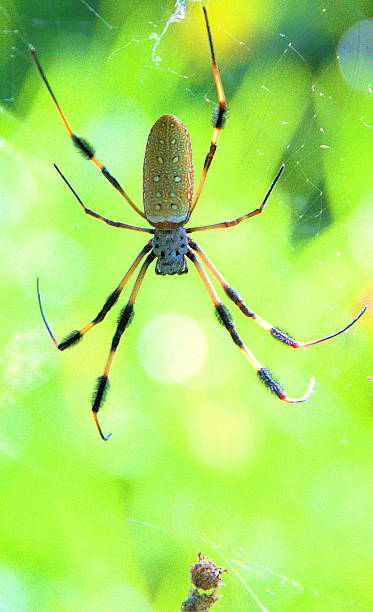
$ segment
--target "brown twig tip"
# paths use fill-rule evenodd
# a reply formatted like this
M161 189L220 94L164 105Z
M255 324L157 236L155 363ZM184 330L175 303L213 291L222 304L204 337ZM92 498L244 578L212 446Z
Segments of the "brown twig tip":
M190 569L193 588L190 590L188 599L184 601L181 608L181 612L205 612L211 608L221 597L219 593L219 587L225 586L220 574L227 572L227 570L216 565L213 560L204 556L200 551L198 554L198 560Z
M223 568L218 567L213 561L199 552L198 555L198 561L191 568L191 580L193 584L197 589L205 590L215 589L221 586L225 586L221 576L222 573L226 573L228 571Z

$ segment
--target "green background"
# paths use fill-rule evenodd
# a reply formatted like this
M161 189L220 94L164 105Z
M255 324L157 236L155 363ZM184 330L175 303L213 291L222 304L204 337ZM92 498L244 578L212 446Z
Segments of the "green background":
M276 373L292 397L303 394L311 375L316 377L316 391L307 404L282 404L257 382L254 372L214 317L212 306L194 269L182 277L158 277L150 270L136 304L134 321L122 341L112 369L110 394L100 416L103 429L114 433L106 444L99 439L90 412L90 393L106 358L120 305L74 349L59 354L50 342L38 310L34 280L39 276L46 314L57 338L91 321L143 245L147 235L108 227L84 214L53 168L56 161L88 206L114 219L141 225L141 220L92 166L74 152L51 100L29 56L26 42L35 45L52 86L74 130L95 144L98 156L141 207L142 162L148 130L162 113L174 113L186 123L191 134L197 179L212 136L211 116L216 98L200 4L188 4L185 20L171 24L154 52L163 61L153 62L154 33L160 34L174 9L173 2L90 2L68 1L12 2L0 6L1 76L0 102L1 328L2 363L0 453L0 608L6 612L132 610L144 612L178 610L189 589L189 568L200 550L228 570L223 599L213 609L231 611L310 612L373 609L368 579L370 490L369 436L371 427L370 310L347 334L304 351L293 351L271 338L230 305L240 334L256 356ZM212 1L209 6L211 25L230 115L191 225L199 225L234 218L258 206L282 161L288 165L263 214L235 228L195 234L200 244L252 309L301 340L312 340L344 326L371 299L368 210L371 192L372 118L366 37L368 2Z

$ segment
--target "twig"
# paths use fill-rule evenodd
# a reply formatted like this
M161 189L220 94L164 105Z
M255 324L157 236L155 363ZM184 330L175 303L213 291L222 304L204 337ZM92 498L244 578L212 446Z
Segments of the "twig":
M198 554L198 561L192 565L190 570L191 576L192 587L189 592L189 596L187 600L182 603L181 612L205 612L211 608L221 597L219 593L219 588L225 585L220 575L228 570L219 567L210 559L206 557L200 552Z

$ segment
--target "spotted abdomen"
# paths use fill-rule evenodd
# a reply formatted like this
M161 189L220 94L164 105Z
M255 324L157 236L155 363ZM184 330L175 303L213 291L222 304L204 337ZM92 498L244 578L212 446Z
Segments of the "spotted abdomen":
M162 115L153 126L149 134L145 154L143 176L143 195L145 216L151 225L161 229L173 229L184 224L188 217L193 195L193 169L191 143L188 131L182 121L173 115Z

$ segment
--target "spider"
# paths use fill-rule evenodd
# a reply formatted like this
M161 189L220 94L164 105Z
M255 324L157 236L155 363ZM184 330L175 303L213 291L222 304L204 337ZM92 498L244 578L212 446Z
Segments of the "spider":
M73 132L56 98L40 63L35 49L30 44L30 51L41 77L51 96L64 125L75 147L94 164L134 210L150 224L152 228L135 226L109 219L95 212L86 206L55 163L54 166L85 212L111 226L151 234L151 238L142 249L118 285L108 297L101 309L92 321L80 329L72 332L59 343L56 339L46 319L41 300L39 280L37 278L37 295L42 318L53 343L61 351L77 343L86 333L103 320L117 301L122 291L138 267L142 263L127 304L121 311L106 363L102 374L98 379L92 402L92 411L99 434L104 441L112 434L104 436L98 420L98 412L105 398L109 385L109 375L115 354L123 334L133 318L135 300L150 264L156 259L155 272L159 275L180 275L188 272L187 258L194 265L215 308L216 315L231 337L233 341L256 372L259 379L269 390L281 400L290 403L298 403L308 400L314 388L314 381L312 377L307 390L302 397L291 398L267 367L263 366L241 339L229 310L221 301L205 269L204 265L220 285L229 299L239 308L244 315L259 325L274 338L292 348L302 348L317 344L345 332L363 315L367 306L343 329L314 341L299 342L252 311L244 302L238 292L230 286L203 250L189 235L195 232L235 226L248 219L262 213L269 197L285 168L283 163L279 169L260 206L238 218L205 226L185 227L201 195L207 174L216 151L219 136L225 122L227 109L225 95L216 59L206 7L202 5L210 51L214 81L218 98L218 105L214 113L212 139L197 188L193 194L194 174L190 137L184 123L174 115L162 115L151 128L147 141L143 171L143 193L144 213L138 208L116 179L95 155L93 147L84 139Z

